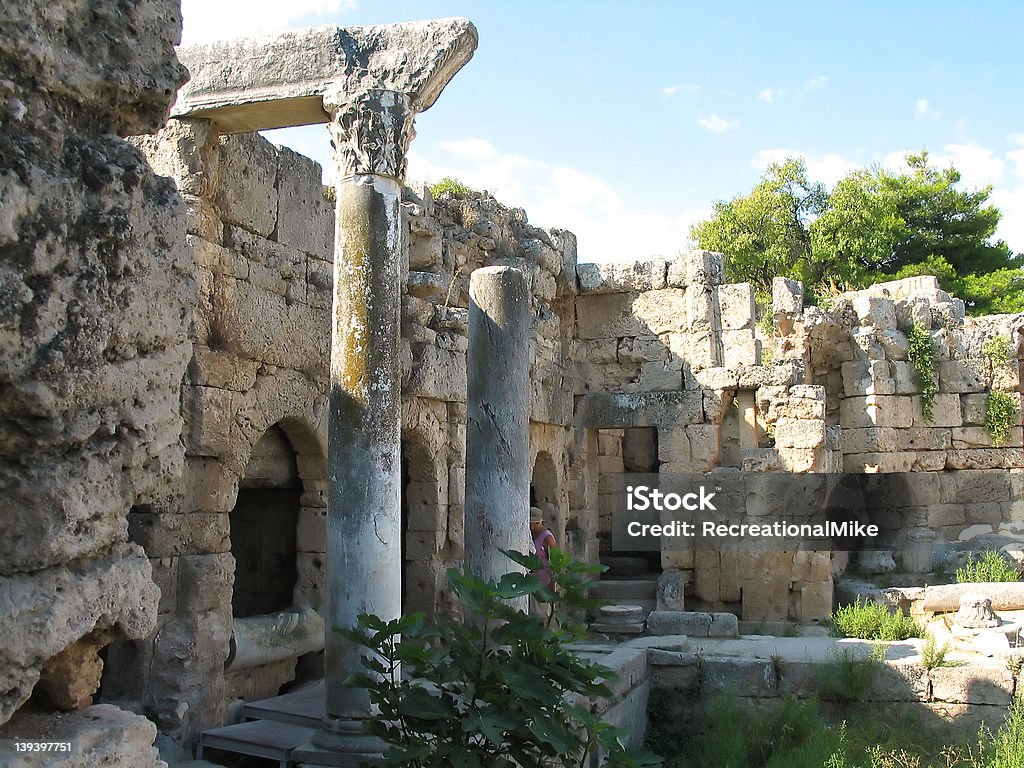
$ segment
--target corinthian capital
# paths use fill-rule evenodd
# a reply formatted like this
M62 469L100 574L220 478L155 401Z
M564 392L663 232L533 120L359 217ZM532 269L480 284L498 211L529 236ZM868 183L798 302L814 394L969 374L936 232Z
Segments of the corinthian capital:
M405 175L407 150L414 135L414 111L406 94L387 90L369 89L352 94L340 92L324 95L324 107L332 117L329 127L333 139L337 177L342 178L358 174L374 174L402 181Z

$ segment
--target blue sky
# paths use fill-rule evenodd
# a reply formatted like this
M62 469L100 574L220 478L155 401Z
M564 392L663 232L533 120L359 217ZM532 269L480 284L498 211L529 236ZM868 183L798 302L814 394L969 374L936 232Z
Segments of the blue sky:
M714 201L748 192L769 162L803 154L812 177L830 184L855 167L873 164L896 166L905 152L926 149L943 165L956 164L969 187L995 185L991 200L1004 212L999 234L1014 251L1024 251L1024 100L1021 86L1024 3L870 2L833 4L745 2L467 2L436 0L183 0L184 42L263 34L319 24L364 25L453 16L470 17L481 33L478 51L430 110L417 117L417 136L410 149L409 178L434 181L451 174L473 187L491 190L503 203L525 208L533 224L571 229L578 235L581 262L669 256L686 247L690 222L708 216ZM268 138L317 159L330 172L330 145L325 127L268 132Z

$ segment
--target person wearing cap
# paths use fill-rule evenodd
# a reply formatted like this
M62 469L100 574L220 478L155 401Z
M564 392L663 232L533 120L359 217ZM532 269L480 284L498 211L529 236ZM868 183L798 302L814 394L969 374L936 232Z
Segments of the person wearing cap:
M544 518L543 511L538 507L530 507L530 529L533 541L532 550L544 564L543 568L535 573L545 585L550 587L552 582L549 564L549 548L557 545L554 536L544 525Z

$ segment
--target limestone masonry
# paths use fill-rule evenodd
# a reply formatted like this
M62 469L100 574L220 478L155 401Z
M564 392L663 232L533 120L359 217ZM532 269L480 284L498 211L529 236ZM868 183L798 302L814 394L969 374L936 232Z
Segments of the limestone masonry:
M104 765L157 766L156 730L167 749L191 748L202 730L238 720L239 705L324 676L323 626L363 600L403 611L454 611L444 571L468 555L483 568L499 568L488 541L526 542L526 507L540 506L557 541L579 560L622 554L611 550L611 511L623 473L712 473L752 483L739 517L799 516L774 480L781 473L891 476L872 498L882 532L860 561L830 551L664 548L649 564L659 572L652 633L669 634L685 607L735 635L736 622L822 621L832 611L841 574L899 563L907 574L925 574L979 540L1006 547L1024 538L1023 315L972 318L928 276L836 296L827 306L806 306L800 284L778 277L763 321L751 285L725 283L722 254L695 250L674 257L596 265L580 262L572 232L538 226L485 193L434 198L424 184L401 184L414 113L429 107L476 46L476 30L464 20L356 29L326 28L181 52L194 76L166 116L188 74L175 57L181 14L174 0L28 2L8 8L0 28L0 420L0 724L48 732L51 713L78 709L61 725L85 744L96 730L110 734ZM318 164L249 130L305 122L331 122L343 180L326 190ZM929 412L908 351L914 325L932 339L937 387ZM1017 413L999 446L985 427L987 398L993 390L1010 393ZM328 493L344 473L382 477L361 495ZM648 661L628 660L644 672L622 684L622 701L646 701ZM652 663L656 679L699 674L661 653ZM352 716L361 704L327 690L331 717ZM327 676L349 663L346 647L327 644ZM251 67L269 49L279 69ZM356 562L372 546L381 555Z

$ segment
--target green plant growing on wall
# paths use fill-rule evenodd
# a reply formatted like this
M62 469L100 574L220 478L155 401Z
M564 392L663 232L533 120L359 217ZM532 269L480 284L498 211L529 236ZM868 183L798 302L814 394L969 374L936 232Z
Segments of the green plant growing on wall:
M457 199L464 199L470 196L474 191L457 178L445 177L438 182L429 187L432 197L436 199L446 194Z
M983 343L982 348L982 353L992 367L997 367L1007 365L1013 360L1013 355L1009 338L997 335Z
M936 378L936 360L934 344L930 335L926 329L916 323L911 327L908 337L909 342L908 357L914 369L916 382L920 390L922 414L927 422L932 422L934 403L938 390Z
M994 446L999 446L1006 442L1012 428L1018 422L1018 405L1015 398L1012 394L999 390L993 390L987 395L985 405L985 428Z
M366 730L390 745L386 755L389 765L422 768L527 768L589 766L594 755L604 754L606 766L630 767L661 764L657 757L628 755L619 739L625 732L601 721L587 704L612 695L605 681L615 679L612 670L570 652L565 644L582 638L581 628L560 619L598 602L584 596L591 576L604 568L570 561L567 553L551 548L550 565L554 586L549 589L534 574L508 573L496 582L481 579L464 567L448 570L449 584L471 618L463 623L441 618L431 625L421 613L389 621L365 614L359 617L359 627L345 634L369 652L364 661L368 671L351 676L344 684L367 689L381 717L366 722ZM549 604L552 609L544 622L511 606L508 601L529 596ZM507 556L532 571L542 567L538 557L507 551Z

